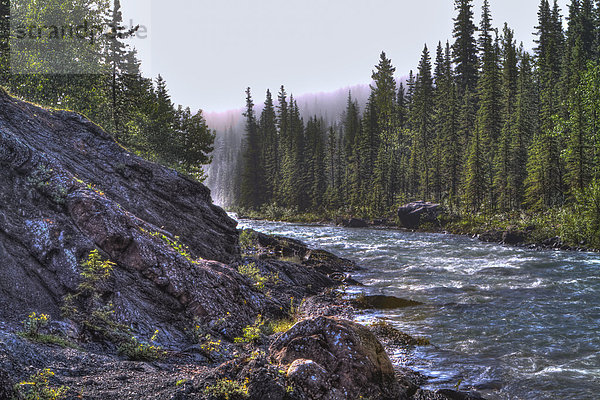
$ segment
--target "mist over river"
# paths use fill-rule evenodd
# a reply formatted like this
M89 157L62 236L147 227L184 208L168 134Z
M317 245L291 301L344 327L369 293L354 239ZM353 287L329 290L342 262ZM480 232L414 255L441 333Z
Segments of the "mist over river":
M475 239L460 236L375 229L357 229L260 221L240 220L240 227L250 227L259 231L291 237L357 262L364 269L353 276L367 287L352 287L350 291L392 295L425 303L424 305L369 314L364 319L382 318L388 320L405 333L430 339L432 346L416 347L407 354L390 354L395 360L430 377L429 388L452 387L459 383L462 390L474 389L489 399L600 399L600 255L591 253L540 251L482 243Z

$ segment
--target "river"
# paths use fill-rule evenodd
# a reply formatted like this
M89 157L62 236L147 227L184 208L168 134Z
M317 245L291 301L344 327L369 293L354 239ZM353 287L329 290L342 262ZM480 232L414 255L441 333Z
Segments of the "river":
M409 349L406 354L391 354L396 361L429 376L428 388L453 387L459 383L461 390L476 390L489 399L600 399L600 255L591 253L552 251L540 251L483 243L469 237L377 229L355 229L338 227L240 220L240 226L298 239L308 244L356 261L364 269L353 276L367 286L349 288L356 293L392 295L425 303L420 306L368 314L363 319L384 318L408 334L428 338L433 345Z

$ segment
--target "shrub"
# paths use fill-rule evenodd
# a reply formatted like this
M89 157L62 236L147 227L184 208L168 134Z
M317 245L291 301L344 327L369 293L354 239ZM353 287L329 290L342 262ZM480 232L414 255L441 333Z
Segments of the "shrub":
M217 380L216 385L208 386L204 389L205 394L212 396L218 399L231 400L235 400L248 398L249 396L248 384L249 382L248 378L241 382L225 378Z
M261 336L261 329L265 323L262 317L262 315L258 315L256 319L254 324L246 326L243 330L243 336L235 338L234 341L236 343L254 343L259 341Z
M116 264L114 262L107 260L102 260L98 250L94 249L89 254L87 260L82 263L82 268L81 277L83 278L83 282L78 287L80 291L88 290L94 292L98 292L98 285L102 282L106 281L111 275Z
M254 233L251 229L246 229L241 231L239 238L240 247L243 253L246 253L251 250L254 246Z
M159 332L157 329L149 341L141 341L134 336L130 337L130 339L122 343L119 348L119 353L124 355L131 360L136 361L152 361L163 358L167 353L158 345L154 344L154 343Z
M262 275L259 268L257 267L255 263L249 263L238 267L238 272L242 275L246 276L254 283L254 287L260 291L264 290L267 283L277 284L279 281L279 275L271 273L266 275Z
M49 379L55 374L49 369L45 369L31 376L28 381L19 382L14 389L26 400L57 400L64 399L69 388L64 386L56 387L50 386Z
M39 336L39 331L48 325L50 321L50 317L45 314L37 314L36 312L32 312L27 319L22 322L24 328L23 335L30 337L35 337Z

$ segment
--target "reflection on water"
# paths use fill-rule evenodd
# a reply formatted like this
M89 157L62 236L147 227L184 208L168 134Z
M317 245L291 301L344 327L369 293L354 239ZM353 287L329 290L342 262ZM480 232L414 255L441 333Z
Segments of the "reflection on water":
M454 386L462 379L461 388L478 390L490 399L598 399L600 395L600 260L599 254L568 252L538 251L482 243L466 237L372 229L355 229L243 220L240 226L300 239L309 244L357 261L365 269L355 276L369 287L354 289L376 294L393 295L423 302L422 306L383 311L371 316L389 319L400 329L410 334L430 338L433 346L414 348L410 354L393 354L397 360L430 377L430 387Z

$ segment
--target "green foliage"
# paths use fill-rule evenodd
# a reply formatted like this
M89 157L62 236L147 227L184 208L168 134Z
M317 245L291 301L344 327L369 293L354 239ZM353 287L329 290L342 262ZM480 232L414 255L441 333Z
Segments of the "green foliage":
M15 387L16 391L26 400L60 400L66 398L66 394L69 388L64 386L54 387L50 385L50 380L55 374L49 369L45 369L35 374L30 376L29 380L18 383Z
M115 321L114 316L115 312L113 302L106 302L103 295L107 288L107 283L116 264L108 260L102 260L98 250L92 250L87 258L81 265L82 269L81 273L82 281L78 286L76 292L65 295L61 310L64 316L82 325L89 333L118 343L129 338L129 328Z
M36 312L32 312L27 319L22 322L24 329L23 334L29 337L38 337L40 329L44 328L48 325L50 321L50 317L45 314L37 314Z
M238 267L238 271L241 275L245 276L251 280L255 288L260 291L264 290L267 284L275 284L279 283L279 274L270 273L264 276L254 262L249 264L245 264Z
M280 319L282 320L270 321L267 326L267 331L271 334L283 333L288 331L297 321L292 319Z
M266 325L262 315L258 315L253 325L249 325L244 328L242 337L236 337L234 340L235 343L255 343L259 341L261 337L263 326Z
M55 177L53 169L42 163L40 163L28 178L28 182L51 199L55 203L61 205L65 204L67 194L67 189L60 180Z
M204 389L204 393L217 399L228 400L237 400L249 398L249 391L248 387L249 381L247 377L244 381L237 381L226 378L222 378L217 380L215 385L208 386Z
M183 243L179 242L180 238L178 235L172 238L162 233L158 232L154 232L148 231L142 228L140 228L141 231L153 237L158 238L163 241L167 244L180 255L185 258L192 263L196 262L196 260L192 258L189 247Z
M159 332L157 329L148 341L141 341L133 335L127 340L122 342L119 348L119 353L134 361L154 361L163 358L166 354L162 347L156 344L155 342Z
M57 345L64 348L73 348L78 349L79 347L74 343L64 338L50 334L44 334L40 333L40 330L46 327L51 321L50 316L43 314L38 314L33 312L22 322L24 330L17 333L20 336L37 343Z
M239 236L239 242L241 249L243 253L246 253L251 250L254 246L254 233L252 230L247 229L243 230L242 230Z
M102 27L105 34L99 35L93 43L68 36L62 40L65 45L50 52L43 41L35 41L26 46L20 45L16 40L9 52L9 30L0 29L0 85L6 86L14 95L50 108L72 110L88 117L113 134L118 141L136 153L149 159L162 161L198 180L203 180L202 165L209 163L215 135L208 127L201 111L193 115L188 109L176 108L170 100L164 79L159 76L155 83L150 79L142 76L137 51L127 44L126 40L135 33L135 29L124 28L119 1L93 0L75 0L67 2L56 0L48 0L41 7L38 1L28 0L2 6L2 13L11 6L15 9L6 16L0 16L0 23L15 26L79 26L83 20L91 27ZM57 203L62 204L62 187L55 187L54 192ZM10 74L10 65L19 73Z
M88 258L82 265L82 269L81 276L83 281L79 288L83 290L95 290L99 284L107 280L111 275L116 264L108 260L102 260L98 250L94 249L89 253Z

